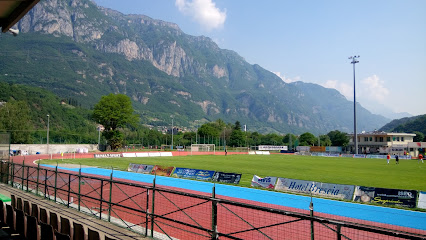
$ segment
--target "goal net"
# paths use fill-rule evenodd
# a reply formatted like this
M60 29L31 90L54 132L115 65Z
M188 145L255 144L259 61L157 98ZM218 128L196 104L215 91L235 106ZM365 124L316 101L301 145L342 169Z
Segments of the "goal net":
M191 155L194 154L211 154L215 155L215 144L191 144Z

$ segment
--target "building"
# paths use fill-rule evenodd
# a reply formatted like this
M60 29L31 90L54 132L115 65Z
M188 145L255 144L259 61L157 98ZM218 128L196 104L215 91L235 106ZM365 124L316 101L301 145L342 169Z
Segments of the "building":
M362 154L366 153L367 154L396 154L402 155L406 152L409 152L409 148L408 144L413 142L413 138L417 135L410 133L390 133L384 132L375 131L371 132L365 132L357 134L358 142L358 153ZM354 134L348 134L350 139L349 144L350 151L354 153Z

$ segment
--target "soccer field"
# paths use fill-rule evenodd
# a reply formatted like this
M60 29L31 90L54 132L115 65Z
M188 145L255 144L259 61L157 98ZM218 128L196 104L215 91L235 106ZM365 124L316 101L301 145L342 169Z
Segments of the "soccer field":
M129 163L147 164L169 166L239 173L242 173L242 178L239 185L246 187L250 186L253 175L257 175L261 177L270 176L334 183L386 188L426 191L426 164L418 163L417 160L400 160L400 164L397 165L393 159L388 166L385 159L365 159L359 158L325 157L303 156L293 155L273 154L271 155L230 155L226 156L220 155L159 157L131 158L75 159L53 160L42 160L43 164L69 163L108 168L114 167L123 170L127 170Z

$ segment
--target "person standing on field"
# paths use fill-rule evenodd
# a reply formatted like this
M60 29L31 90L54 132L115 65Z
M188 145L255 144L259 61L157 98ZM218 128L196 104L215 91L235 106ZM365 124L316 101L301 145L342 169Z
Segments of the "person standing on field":
M396 164L399 164L399 157L400 156L396 155L395 154Z
M389 164L390 160L390 154L388 152L387 157L387 164Z
M418 164L421 160L422 163L424 163L423 160L423 156L424 155L420 154L418 156Z

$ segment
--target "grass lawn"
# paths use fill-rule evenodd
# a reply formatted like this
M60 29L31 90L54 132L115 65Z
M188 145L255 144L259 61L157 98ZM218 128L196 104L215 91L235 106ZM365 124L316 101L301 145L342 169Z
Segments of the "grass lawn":
M247 187L250 186L253 175L257 175L261 177L270 176L316 181L330 183L335 183L357 185L375 187L426 191L426 164L418 163L417 160L400 160L400 164L396 165L393 159L389 165L386 164L386 159L360 159L337 157L321 157L289 155L274 154L270 155L241 155L215 156L211 155L199 156L152 157L138 158L115 158L85 159L43 160L41 164L71 163L109 168L113 167L123 170L127 170L129 163L133 163L157 165L180 167L238 173L242 173L242 178L239 185Z

